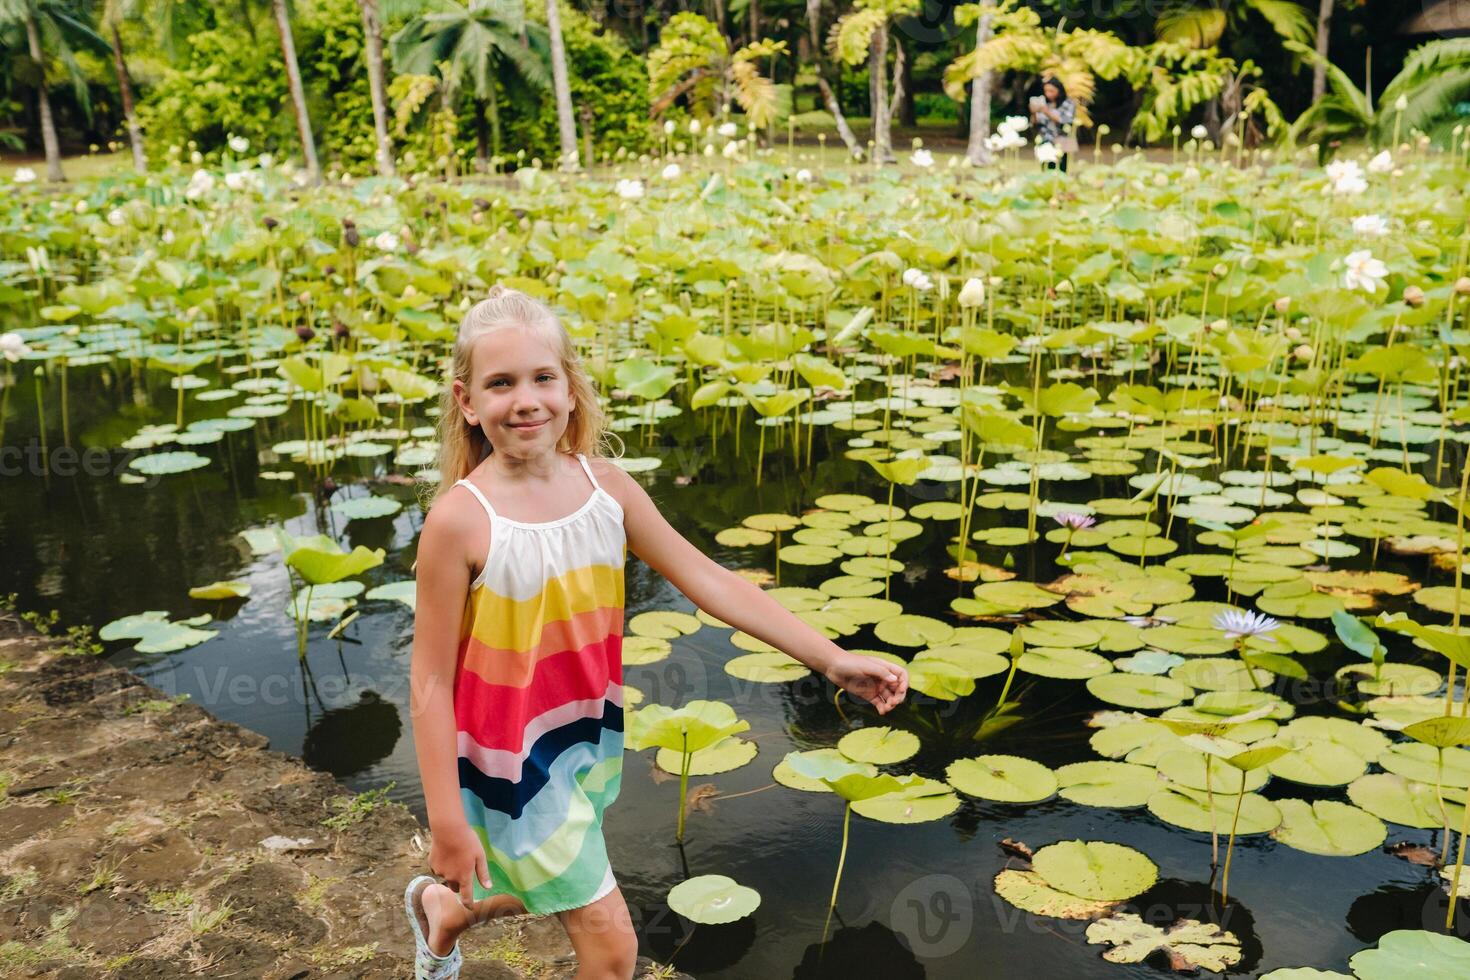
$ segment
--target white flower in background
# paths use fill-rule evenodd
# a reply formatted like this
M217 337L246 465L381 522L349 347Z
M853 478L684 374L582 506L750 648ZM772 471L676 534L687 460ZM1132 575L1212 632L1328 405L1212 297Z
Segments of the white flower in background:
M50 271L49 254L44 246L36 247L27 246L25 250L28 263L35 274L39 275Z
M250 141L245 137L231 135L228 140L228 145L232 152L239 154L244 154L250 149Z
M400 242L399 237L390 231L384 231L372 239L373 246L381 251L388 252L395 252L399 248Z
M995 134L987 138L987 144L992 151L1002 151L1021 148L1027 145L1027 141L1019 135L1018 131L1012 128L1008 128L1002 125Z
M1028 117L1021 115L1006 117L998 126L999 131L1017 133L1025 131L1029 128L1030 124Z
M262 153L257 158L258 165L263 169L268 169L274 164L274 159L272 155L268 153Z
M196 165L203 163L204 158L202 152L195 150L190 153L190 162Z
M160 240L165 245L171 245L175 240L175 235L172 229L166 228L162 233Z
M231 172L224 175L224 179L226 187L232 191L239 191L245 189L248 183L248 179L245 172Z
M1203 125L1196 125L1192 128L1190 136L1197 141L1203 141L1209 138L1209 130Z
M983 305L985 298L985 286L983 280L976 278L970 278L965 282L958 295L958 303L963 308L973 308Z
M644 186L641 180L624 178L617 181L615 191L619 198L626 200L636 200L644 197Z
M34 169L27 167L20 167L15 170L13 177L14 182L20 184L33 182L37 180L37 175Z
M741 142L737 140L726 143L721 152L726 159L732 159L736 157L740 151L741 147Z
M1340 195L1357 195L1367 190L1367 184L1362 167L1355 160L1330 162L1325 169L1327 175L1332 184L1332 193Z
M193 174L185 190L185 197L190 200L196 200L211 192L215 186L215 179L207 171L200 169Z
M1197 168L1191 165L1187 167L1183 174L1184 180L1189 183L1196 183L1200 180L1201 174Z
M1353 219L1352 226L1354 233L1362 237L1379 237L1387 234L1389 230L1388 222L1378 214L1366 214Z
M1060 158L1060 154L1055 144L1048 142L1037 143L1035 150L1035 155L1037 160L1044 164L1052 164L1057 163Z
M1212 621L1214 626L1225 634L1227 639L1236 639L1264 635L1274 631L1280 627L1280 623L1274 618L1252 612L1231 609L1218 613Z
M729 139L733 139L738 134L738 126L733 122L726 121L718 127L717 132L719 136Z
M810 169L802 168L797 171L795 175L796 182L801 184L810 183L812 180L812 175Z
M690 119L688 126L688 132L693 135L698 135L701 130L701 125L699 119Z
M108 214L106 219L109 225L116 227L121 227L125 222L125 217L123 211L119 208L114 208Z
M705 157L713 157L715 152L714 147L712 143L705 144L702 152Z
M1370 293L1376 293L1378 289L1385 286L1384 280L1388 274L1388 269L1383 262L1373 257L1369 250L1358 250L1345 257L1344 286L1349 289L1358 289Z
M675 133L676 125L673 120L666 120L663 125L663 131L666 136L671 136Z
M1389 150L1384 150L1370 160L1366 169L1371 173L1380 174L1393 172L1394 166L1393 156Z
M902 277L903 284L921 292L928 291L933 288L932 280L922 271L912 267L905 270Z
M681 167L676 163L669 163L662 169L661 173L662 179L671 181L677 179L682 173Z
M80 199L75 202L74 208L75 213L79 215L87 213L89 206L88 202L84 199Z
M1408 99L1406 94L1401 94L1396 101L1394 107L1396 111L1401 112L1406 111L1409 104Z
M13 331L0 335L0 352L8 362L14 363L30 352L30 348L26 345L21 335Z
M929 150L920 148L915 150L911 156L911 162L918 167L927 169L933 166L934 160L932 154Z

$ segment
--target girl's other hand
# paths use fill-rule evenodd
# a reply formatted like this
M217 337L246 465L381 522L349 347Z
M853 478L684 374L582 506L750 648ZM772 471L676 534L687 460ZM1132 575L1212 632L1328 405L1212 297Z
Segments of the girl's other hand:
M907 672L903 666L874 657L845 653L824 672L827 678L842 689L873 704L880 715L886 714L904 700L908 686Z
M457 892L463 905L467 908L474 906L473 883L477 878L486 890L491 888L487 865L480 839L463 819L449 827L433 832L429 857L430 867L449 887Z

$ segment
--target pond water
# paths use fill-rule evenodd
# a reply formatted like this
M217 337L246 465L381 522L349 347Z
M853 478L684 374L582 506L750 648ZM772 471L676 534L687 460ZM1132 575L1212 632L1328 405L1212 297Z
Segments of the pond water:
M758 914L733 925L698 927L673 962L698 977L1116 977L1161 975L1159 957L1144 964L1109 964L1083 934L1087 923L1026 914L996 896L993 880L1013 860L999 844L1005 838L1035 847L1068 839L1115 841L1139 849L1158 865L1159 882L1128 905L1156 925L1184 918L1218 921L1242 940L1243 956L1231 972L1249 976L1282 966L1342 969L1347 957L1395 928L1442 929L1445 898L1427 870L1376 848L1358 857L1326 857L1295 850L1258 833L1238 840L1224 912L1210 889L1210 836L1166 823L1147 810L1083 806L1057 796L1028 806L993 803L962 794L959 809L940 820L901 826L855 816L837 911L823 935L844 816L840 799L772 784L771 769L789 751L830 746L857 726L879 724L876 714L847 697L839 711L824 680L761 685L731 677L722 665L739 654L728 631L707 626L676 641L668 660L627 668L625 680L653 701L725 700L747 721L759 752L753 764L691 783L713 783L725 797L691 815L683 848L672 843L678 779L655 774L651 751L626 755L622 791L605 824L613 864L642 933L644 952L666 960L687 934L663 902L669 889L690 874L725 873L762 894ZM400 602L360 602L360 615L334 640L327 624L313 624L304 676L285 609L292 591L279 555L254 556L238 531L280 522L293 534L328 533L345 545L387 549L386 562L362 577L370 585L409 578L421 516L414 488L382 477L397 470L374 458L339 463L329 498L302 466L261 461L262 450L302 434L294 412L194 449L216 460L212 466L135 486L118 482L130 453L89 454L75 473L58 454L45 469L9 457L0 512L0 593L18 592L21 609L60 608L64 622L100 624L144 610L167 610L172 618L211 613L217 638L179 653L145 656L110 643L108 654L157 686L271 738L271 748L298 755L358 790L382 787L423 817L407 703L412 615ZM723 548L714 535L754 513L803 514L823 493L861 493L883 501L888 488L865 462L843 455L851 432L817 426L809 466L766 440L763 482L753 486L759 432L747 416L738 454L728 431L715 446L687 414L661 422L651 441L629 431L629 455L660 458L662 466L640 476L674 526L731 568L772 569L773 548ZM918 735L919 754L887 770L943 779L950 762L983 753L1025 756L1053 767L1096 759L1087 719L1104 705L1080 682L1018 673L1011 692L1020 705L1015 724L981 728L1005 681L1004 673L978 680L975 694L947 702L918 693L882 722ZM160 375L93 366L69 371L68 422L73 446L117 446L143 424L173 421L173 395ZM891 595L907 612L959 623L948 604L973 589L944 575L952 522L922 521L922 533L899 544ZM978 547L978 558L1040 583L1062 574L1056 543ZM626 610L692 609L666 582L630 557ZM39 433L34 393L25 375L10 390L4 444L26 449ZM1123 475L1044 484L1043 499L1079 502L1134 494ZM322 504L372 492L407 504L396 516L346 521ZM1304 714L1342 714L1327 690L1283 680L1276 687ZM250 583L249 601L190 601L188 588L227 578ZM1267 799L1343 799L1341 786L1316 788L1273 778L1261 791ZM1360 659L1334 641L1304 660L1319 680ZM894 496L899 507L956 497L958 484L922 481ZM1427 560L1379 552L1376 568L1428 582ZM816 586L835 570L782 563L781 585ZM1178 519L1168 528L1180 555L1219 551L1194 544L1201 528ZM980 510L977 527L1026 525L1025 509ZM1387 840L1440 845L1439 832L1390 824ZM865 627L838 642L851 649L892 649ZM60 440L55 379L46 389L49 446ZM1195 579L1196 599L1226 600L1220 577ZM1392 659L1438 665L1394 636ZM190 398L184 420L219 414ZM297 475L285 481L261 476L288 467ZM1367 567L1368 547L1345 567ZM1065 434L1050 445L1066 450L1076 436Z

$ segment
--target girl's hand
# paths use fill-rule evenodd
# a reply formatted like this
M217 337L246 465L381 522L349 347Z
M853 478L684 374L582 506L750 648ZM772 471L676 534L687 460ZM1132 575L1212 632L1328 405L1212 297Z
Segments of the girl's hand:
M873 657L845 653L824 671L827 678L841 688L872 703L881 716L903 702L908 686L907 672L903 666Z
M474 905L472 884L477 878L485 889L492 887L481 841L462 818L448 827L433 831L429 856L430 867L449 887L459 893L462 904L467 908Z

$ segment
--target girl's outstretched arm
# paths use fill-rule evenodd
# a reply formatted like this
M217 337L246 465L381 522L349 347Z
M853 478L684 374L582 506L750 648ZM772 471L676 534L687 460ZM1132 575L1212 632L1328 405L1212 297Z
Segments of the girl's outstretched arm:
M619 468L608 463L603 481L623 507L629 547L640 559L660 573L703 610L781 650L824 676L840 687L872 703L881 715L903 702L908 686L907 672L901 665L844 651L747 580L715 562L690 543L668 523L642 486Z

